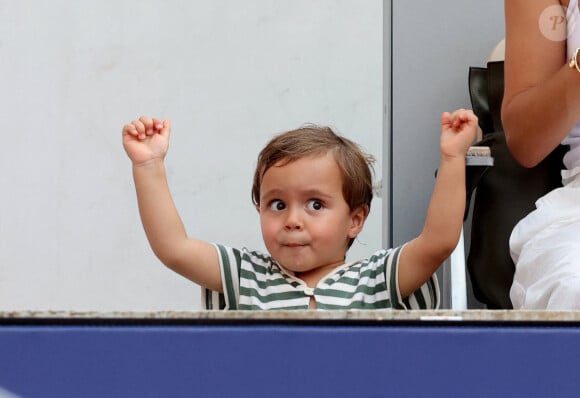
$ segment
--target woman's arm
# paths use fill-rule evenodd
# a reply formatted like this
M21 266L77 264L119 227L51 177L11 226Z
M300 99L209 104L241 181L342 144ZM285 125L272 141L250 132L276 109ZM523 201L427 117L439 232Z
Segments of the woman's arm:
M545 158L563 140L580 117L580 73L575 69L570 69L567 64L566 53L566 30L565 9L561 5L559 0L505 0L506 36L505 87L502 111L502 120L508 145L515 158L525 167L533 167Z

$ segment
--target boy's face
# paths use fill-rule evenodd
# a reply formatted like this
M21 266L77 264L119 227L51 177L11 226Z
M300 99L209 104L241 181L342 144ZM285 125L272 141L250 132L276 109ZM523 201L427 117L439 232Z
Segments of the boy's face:
M279 162L265 172L260 189L260 204L258 208L260 215L262 234L268 251L284 268L299 273L321 268L331 269L343 263L349 239L356 237L362 228L367 213L362 209L351 211L343 196L341 172L331 153L320 155L310 156L289 163Z

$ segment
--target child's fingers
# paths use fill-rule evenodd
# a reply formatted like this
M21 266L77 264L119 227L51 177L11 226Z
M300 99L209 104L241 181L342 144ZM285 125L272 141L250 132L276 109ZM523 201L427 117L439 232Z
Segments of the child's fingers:
M460 126L463 120L464 112L463 114L463 109L458 109L451 114L452 125L455 129L456 128Z
M131 123L127 124L123 127L123 133L130 135L141 140L145 139L146 137L151 136L157 133L162 133L162 131L165 127L164 123L161 119L146 117L148 116L142 116L138 119L134 119Z
M151 136L157 133L160 133L163 128L163 122L161 119L155 118L151 118L144 116L142 116L139 120L145 127L145 133L147 136Z
M123 130L123 134L127 134L133 136L133 137L137 137L138 136L138 132L135 126L131 123L132 124L128 124L124 125Z
M477 118L471 110L463 109L459 109L450 114L450 118L451 122L451 126L456 130L460 129L463 124L468 123L472 123L477 124Z
M471 110L465 109L459 109L455 111L454 111L451 116L453 120L457 120L463 122L473 121L477 119L476 117Z
M139 121L144 125L146 129L150 129L153 128L153 119L149 117L145 116L141 116L140 118L139 116Z
M167 134L170 132L171 126L171 121L168 119L167 119L161 122L161 134Z
M441 116L441 126L444 128L452 128L452 123L451 114L448 112L443 112Z
M146 136L146 128L145 124L140 120L142 119L136 119L131 122L133 126L134 126L138 133L137 137L140 139L144 139Z
M163 129L164 125L163 120L157 118L153 118L152 120L154 129L158 131L160 131Z
M139 118L139 122L143 123L144 129L144 135L146 136L150 136L154 134L155 132L154 120L151 118L146 116L142 116ZM140 138L144 138L146 137L142 137L140 134Z

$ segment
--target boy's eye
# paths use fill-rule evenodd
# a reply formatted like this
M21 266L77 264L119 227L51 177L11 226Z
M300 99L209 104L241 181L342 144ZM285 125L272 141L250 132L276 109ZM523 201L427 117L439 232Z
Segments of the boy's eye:
M279 211L284 210L286 207L285 203L283 201L279 200L274 200L270 202L269 206L270 210Z
M321 201L320 200L312 199L313 200L309 200L307 204L307 207L312 210L321 210L323 207L323 205Z

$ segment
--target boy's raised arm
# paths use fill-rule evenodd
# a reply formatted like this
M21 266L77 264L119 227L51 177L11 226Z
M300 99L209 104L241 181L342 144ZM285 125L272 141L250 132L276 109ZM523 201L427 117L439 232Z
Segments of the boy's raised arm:
M216 291L222 291L219 263L215 248L209 243L188 237L184 226L171 196L166 176L164 160L168 149L170 130L170 121L142 117L123 127L123 145L133 164L133 174L141 219L149 242L155 254L165 265L187 278L203 286Z
M441 120L442 127L441 140L441 160L424 227L420 235L406 245L401 254L399 262L399 287L403 297L408 296L428 280L437 269L449 256L457 244L463 223L463 217L466 201L465 178L465 155L475 139L477 128L477 117L469 110L460 109L452 113L443 113Z

